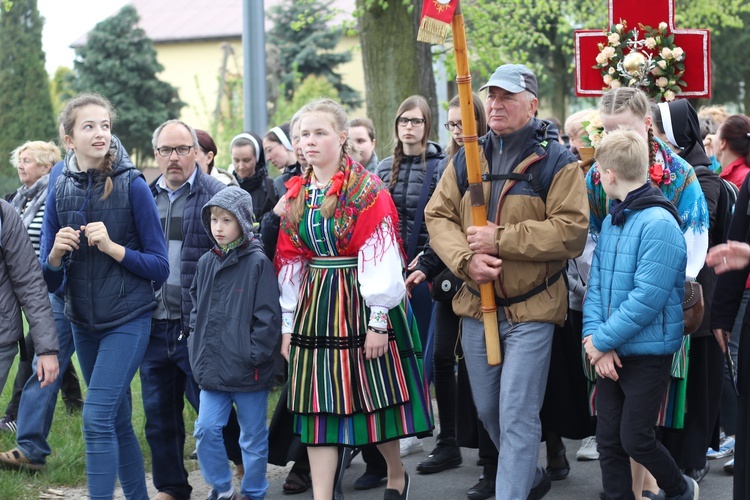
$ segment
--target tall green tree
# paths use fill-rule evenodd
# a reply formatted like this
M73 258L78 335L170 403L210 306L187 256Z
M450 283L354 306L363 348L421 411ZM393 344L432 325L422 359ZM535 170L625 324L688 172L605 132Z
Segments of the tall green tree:
M0 9L0 175L8 180L0 188L3 193L18 186L18 177L9 162L10 152L27 140L55 140L57 133L50 96L48 78L45 68L45 58L41 40L43 21L38 12L36 0L15 0L8 10Z
M712 93L711 102L724 104L735 103L740 105L737 111L746 114L750 113L750 12L744 12L739 15L742 25L725 28L717 32L712 31Z
M350 61L352 57L350 52L334 52L344 33L344 28L333 23L335 13L330 5L330 0L288 0L270 9L270 18L273 22L273 27L267 34L267 45L270 56L268 62L271 81L269 88L271 100L275 102L277 98L292 100L296 91L295 85L312 75L323 77L328 80L338 93L340 101L347 107L358 107L361 103L361 97L357 91L344 83L341 74L335 69L342 64Z
M142 29L137 27L139 17L133 5L126 5L115 15L97 24L88 34L86 44L76 49L74 88L79 92L87 91L98 92L113 103L119 118L112 129L129 151L134 152L136 164L152 154L151 138L154 130L161 122L178 117L182 105L176 88L158 78L157 74L163 70L163 66L157 61L156 52L151 41Z
M75 90L73 86L75 75L71 69L64 66L59 66L50 81L50 90L53 109L56 116L60 113L69 99L75 96Z
M357 0L358 24L365 78L368 117L373 121L378 135L377 152L380 158L391 155L393 123L399 104L410 95L421 94L430 104L433 117L437 117L438 103L432 60L431 45L416 41L421 12L421 1L413 2L409 0ZM432 138L437 136L437 119L433 119Z

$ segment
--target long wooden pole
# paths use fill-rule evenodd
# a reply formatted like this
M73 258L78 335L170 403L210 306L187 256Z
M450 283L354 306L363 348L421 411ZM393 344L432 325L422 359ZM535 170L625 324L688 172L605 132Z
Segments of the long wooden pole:
M478 139L474 109L466 43L464 22L460 2L452 20L452 30L457 72L456 82L458 87L463 128L463 137L466 156L466 165L472 209L473 224L477 226L487 226L485 198L483 192L479 158ZM498 330L497 309L493 282L480 285L480 290L488 365L499 365L502 361L502 357Z

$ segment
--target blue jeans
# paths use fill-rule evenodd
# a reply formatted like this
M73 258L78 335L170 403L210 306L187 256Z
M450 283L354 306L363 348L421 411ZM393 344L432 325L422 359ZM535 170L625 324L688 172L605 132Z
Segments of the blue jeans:
M487 358L483 323L472 318L462 317L462 345L473 395L479 417L499 452L496 482L496 500L514 500L527 498L530 489L541 481L544 472L538 464L539 445L541 440L541 424L539 416L546 388L554 328L554 324L533 322L509 324L500 307L498 311L499 328L503 357L501 366L489 366Z
M145 435L152 454L152 465L153 483L158 491L167 493L178 499L189 499L192 489L188 482L188 474L183 465L185 436L185 427L183 417L184 395L197 412L199 405L199 390L193 377L189 361L187 346L187 339L178 340L181 330L181 320L152 320L149 344L140 367L140 374L143 404L146 419Z
M130 384L142 360L148 344L151 318L148 314L111 329L99 331L91 331L73 323L72 327L76 350L88 391L83 410L83 428L86 445L86 467L89 495L92 500L101 499L111 500L114 492L116 479L119 479L123 492L128 500L148 499L143 458L139 444L132 426L131 415L132 403Z
M19 405L17 420L18 424L17 435L17 448L34 464L44 464L51 450L47 440L53 419L57 401L57 396L63 380L62 374L67 370L74 352L74 346L71 325L64 313L64 299L53 294L49 295L55 322L59 346L58 360L60 369L60 376L51 384L42 388L36 376L37 360L35 355L32 365L32 375L27 381L23 389Z
M202 390L200 394L200 411L195 424L194 435L197 440L198 461L205 481L218 493L228 492L232 486L232 475L226 456L221 429L226 425L233 402L236 406L240 429L240 443L245 471L241 484L241 495L253 500L265 498L268 487L266 475L268 452L268 434L267 421L268 390L248 392L231 392Z
M190 498L192 488L188 481L188 474L183 465L184 458L185 428L183 416L185 397L198 413L200 404L200 390L193 376L189 360L186 337L178 341L181 331L181 320L152 320L149 344L140 367L143 405L146 418L145 433L152 455L152 474L155 488L180 500ZM236 463L241 463L241 455L238 444L239 428L233 410L224 433L229 458Z
M182 324L180 320L155 320L151 320L151 334L141 368L141 393L143 397L143 410L146 415L146 440L151 449L153 481L157 491L162 491L180 500L190 498L192 488L188 482L188 474L183 465L185 445L185 422L182 417L182 411L185 406L185 397L197 413L200 406L200 390L190 367L186 338L179 340ZM239 427L233 410L224 432L227 454L234 463L241 463L242 457L239 448Z

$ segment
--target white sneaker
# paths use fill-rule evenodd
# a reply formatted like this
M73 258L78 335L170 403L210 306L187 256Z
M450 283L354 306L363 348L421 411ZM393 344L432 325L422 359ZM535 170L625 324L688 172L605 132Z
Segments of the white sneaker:
M711 460L716 459L724 458L733 455L735 446L735 438L732 436L723 436L720 441L720 445L719 450L715 450L711 448L708 449L707 454L707 458Z
M576 454L576 459L579 461L591 461L599 459L599 453L597 450L597 445L595 436L590 436L583 439L580 447Z
M400 439L400 456L405 458L405 456L423 451L423 445L422 441L417 438L415 436Z

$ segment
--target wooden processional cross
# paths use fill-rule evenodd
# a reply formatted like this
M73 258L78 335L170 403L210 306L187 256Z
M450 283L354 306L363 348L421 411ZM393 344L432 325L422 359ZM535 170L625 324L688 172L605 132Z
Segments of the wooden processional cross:
M674 24L674 0L608 0L609 10L609 30L625 19L628 29L638 28L640 24L655 28L662 22L666 22L670 32L674 34L674 43L683 49L686 55L685 62L685 72L681 78L688 85L676 96L691 98L710 97L711 89L710 66L710 42L709 31L704 29L675 29ZM600 97L605 89L600 69L595 67L596 57L600 51L598 43L607 44L607 36L600 30L575 30L575 53L576 95L583 97Z

